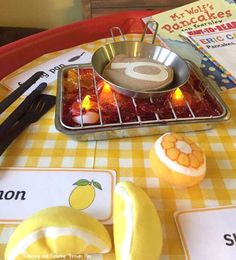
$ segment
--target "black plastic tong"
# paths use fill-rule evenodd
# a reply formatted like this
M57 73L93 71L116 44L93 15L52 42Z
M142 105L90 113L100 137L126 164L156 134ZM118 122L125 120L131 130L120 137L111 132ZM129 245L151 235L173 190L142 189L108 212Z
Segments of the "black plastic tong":
M3 122L0 126L0 140L5 137L6 134L11 126L27 111L34 101L41 93L46 87L48 85L45 83L41 83L38 87L29 94L25 99Z
M26 128L32 123L33 123L40 119L47 111L54 106L56 101L56 97L51 95L41 94L34 100L34 101L30 107L29 108L18 121L14 123L10 129L9 127L8 134L1 140L0 138L0 155L3 155L2 154L15 138Z
M18 98L36 82L44 73L43 71L38 71L40 72L37 72L33 75L26 81L24 83L20 84L21 85L8 96L2 101L0 103L0 114L6 110L14 101Z
M56 98L53 96L41 94L48 84L44 82L38 85L12 113L5 119L0 126L0 156L19 133L24 130L29 124L35 122L53 106L55 105ZM18 98L38 80L45 72L37 72L25 82L23 83L14 91L2 101L0 103L0 114L4 111Z

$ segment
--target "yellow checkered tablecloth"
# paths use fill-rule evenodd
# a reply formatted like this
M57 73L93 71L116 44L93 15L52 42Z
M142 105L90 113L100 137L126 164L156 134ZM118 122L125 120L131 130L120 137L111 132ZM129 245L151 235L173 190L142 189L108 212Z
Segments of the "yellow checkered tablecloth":
M231 90L220 93L222 97L230 109L231 113L231 119L226 122L220 123L213 129L205 131L193 132L186 133L186 135L199 144L205 152L207 157L207 172L206 177L200 185L184 190L176 190L158 179L151 171L148 157L150 148L158 136L141 137L100 141L79 142L71 139L67 136L57 131L54 125L54 108L49 112L39 121L33 124L23 132L0 158L0 167L47 167L56 168L60 167L93 168L101 168L114 169L117 173L118 181L122 181L126 180L135 182L147 192L152 199L156 207L160 217L162 225L164 241L161 259L185 259L184 254L173 216L174 211L195 208L220 206L225 205L236 204L236 90ZM4 249L8 238L14 227L10 225L0 225L0 260L4 259ZM60 53L59 52L43 56L22 68L18 72L28 68ZM101 40L96 42L80 46L92 51L107 41ZM109 253L102 259L114 259L114 253ZM7 91L2 88L1 95ZM112 234L112 227L108 227L111 234ZM129 36L134 39L137 36Z

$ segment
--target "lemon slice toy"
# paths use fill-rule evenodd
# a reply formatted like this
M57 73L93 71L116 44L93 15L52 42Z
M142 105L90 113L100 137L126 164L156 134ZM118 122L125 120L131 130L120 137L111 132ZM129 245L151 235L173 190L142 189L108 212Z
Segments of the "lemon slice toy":
M113 221L114 239L116 259L119 260L155 260L159 259L162 247L162 234L160 221L156 209L151 200L143 190L133 183L129 182L121 182L116 185L114 193L114 202Z
M190 187L197 184L201 182L205 175L206 171L206 159L205 155L199 146L197 145L191 140L183 135L174 133L166 133L159 138L154 144L150 152L150 161L151 167L154 173L160 178L172 185L173 187L182 188Z
M40 211L24 221L18 226L8 242L5 253L5 260L45 259L69 259L74 258L79 255L107 253L111 250L111 240L108 232L104 226L94 218L78 210L63 206L61 207L52 207Z

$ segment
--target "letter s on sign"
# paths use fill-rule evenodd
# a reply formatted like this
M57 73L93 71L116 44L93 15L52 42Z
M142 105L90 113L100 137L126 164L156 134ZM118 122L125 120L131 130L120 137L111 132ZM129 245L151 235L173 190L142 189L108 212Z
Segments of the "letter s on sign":
M225 234L224 237L224 239L228 242L224 243L228 246L233 246L234 244L234 240L232 239L230 234Z

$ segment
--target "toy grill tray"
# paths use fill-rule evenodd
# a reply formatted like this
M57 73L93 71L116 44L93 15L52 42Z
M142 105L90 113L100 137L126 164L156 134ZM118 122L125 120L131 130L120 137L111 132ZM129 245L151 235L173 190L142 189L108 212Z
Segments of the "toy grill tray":
M63 133L79 140L97 140L159 134L169 131L173 131L182 132L204 130L212 128L217 123L229 119L230 113L223 101L210 83L203 76L196 66L188 61L191 71L191 75L189 81L180 89L172 91L147 99L134 98L122 95L113 91L94 71L90 65L82 65L66 66L59 72L55 124L57 129ZM89 110L98 114L98 119L96 123L90 124L83 123L84 116ZM82 104L86 96L89 97L90 107L85 109ZM80 118L80 125L73 120L75 116Z

